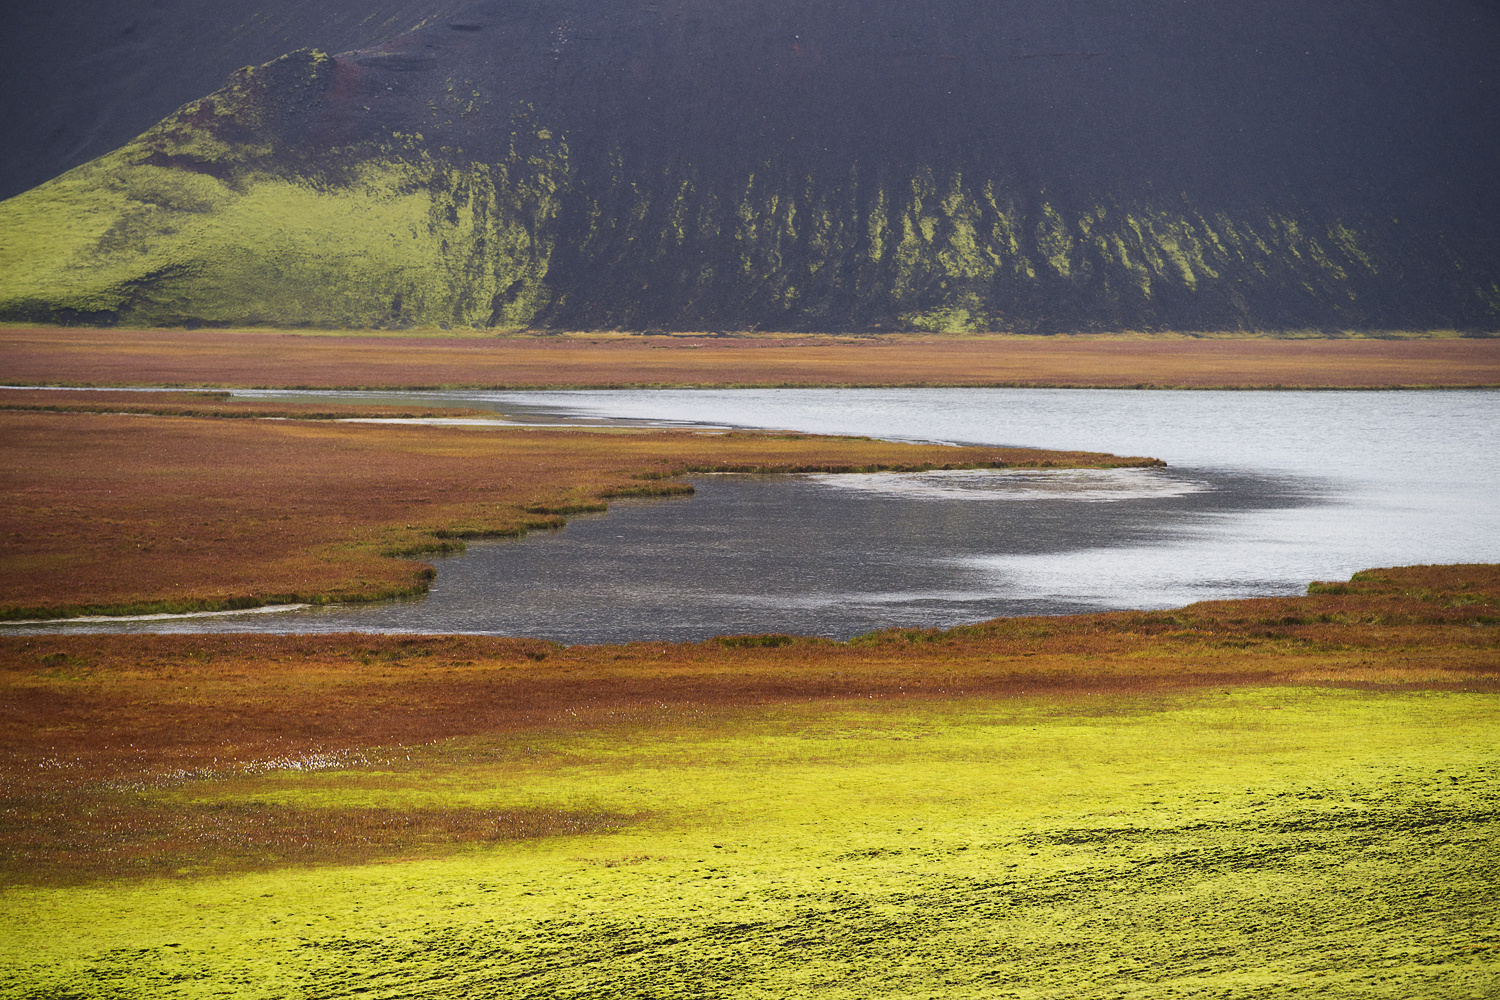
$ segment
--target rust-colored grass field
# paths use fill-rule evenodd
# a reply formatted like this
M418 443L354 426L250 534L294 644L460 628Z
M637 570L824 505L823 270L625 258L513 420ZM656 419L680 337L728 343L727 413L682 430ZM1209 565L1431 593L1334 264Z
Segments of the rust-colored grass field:
M461 548L464 537L500 536L560 527L568 513L602 509L608 497L691 492L690 485L662 481L686 471L790 471L1019 465L1102 466L1154 464L1150 459L1124 459L1092 453L907 445L861 439L764 434L513 429L347 424L305 420L213 419L10 411L0 415L0 615L14 619L63 614L198 610L395 596L423 590L432 571L412 556Z
M202 391L168 391L144 393L121 390L73 390L0 388L0 411L152 415L225 419L248 418L271 418L308 420L462 418L495 419L492 411L462 408L358 404L336 406L325 403L274 403L234 397L228 392Z
M0 875L69 882L108 875L168 873L187 856L217 869L280 863L353 862L378 854L427 853L457 844L611 829L631 819L604 811L390 811L345 806L338 814L267 806L258 811L169 805L138 792L194 779L225 779L312 764L368 772L378 788L409 748L474 737L532 733L520 746L566 734L647 731L691 715L698 726L734 728L735 712L778 705L887 707L1012 699L1081 707L1102 696L1113 703L1175 691L1285 685L1500 693L1500 566L1448 566L1373 570L1304 598L1203 603L1174 611L1000 620L949 631L886 631L846 642L773 636L731 637L694 644L575 647L492 637L121 635L0 638L0 782L8 799L0 827Z
M1500 385L1500 339L1280 339L1119 336L885 336L878 338L767 336L728 337L585 335L543 337L331 336L279 331L139 331L43 328L0 328L0 381L31 385L151 385L253 387L607 387L685 385L718 386L886 386L890 385L1295 388L1467 387Z

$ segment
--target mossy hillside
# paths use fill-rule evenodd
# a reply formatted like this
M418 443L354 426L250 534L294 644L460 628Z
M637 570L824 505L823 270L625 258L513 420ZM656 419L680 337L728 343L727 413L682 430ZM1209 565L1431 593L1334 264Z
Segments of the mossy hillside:
M924 169L896 181L855 171L842 179L787 175L770 163L726 190L703 185L691 166L654 189L619 175L604 185L581 179L582 237L562 245L558 313L584 326L641 323L668 310L675 325L713 324L718 302L735 301L746 311L794 328L859 320L879 326L950 333L1108 324L1160 328L1170 320L1217 330L1283 324L1288 295L1330 320L1340 316L1357 324L1383 271L1390 268L1363 229L1289 210L1209 212L1187 199L1117 198L1069 209L1045 193L1002 181ZM614 281L620 294L590 296L590 286Z
M674 134L646 144L591 124L570 96L544 99L520 62L500 76L465 32L431 24L377 50L336 56L308 49L238 73L220 90L183 108L126 147L0 205L0 319L137 325L254 324L340 328L611 328L985 331L989 330L1394 328L1402 325L1492 327L1500 317L1500 291L1487 264L1446 248L1413 258L1407 231L1366 206L1310 206L1290 197L1232 204L1149 187L1058 188L1019 176L998 156L870 158L831 124L828 142L849 152L811 160L790 150L719 162L712 142L696 146Z
M273 139L260 126L261 113L236 82L212 99L189 106L137 142L0 205L0 316L42 320L71 319L158 325L250 323L339 327L436 326L524 327L549 300L546 278L558 209L557 193L568 172L567 146L531 135L532 147L494 163L455 165L420 150L414 137L394 137L384 148L363 148L334 176L308 164L293 170L276 164Z
M340 182L253 171L229 180L154 162L129 147L0 205L0 314L42 320L78 315L147 326L189 322L347 327L520 327L542 318L555 298L563 315L579 307L580 291L549 282L568 173L565 145L552 163L526 164L519 184L514 164L454 167L423 154L364 160ZM637 301L620 298L590 317L602 323L647 321L641 305L658 299L679 321L716 319L711 302L727 295L797 326L832 314L854 288L857 311L911 329L958 333L1028 324L1029 302L1053 289L1083 290L1111 316L1135 319L1201 294L1208 297L1205 317L1232 326L1250 321L1254 297L1291 281L1313 298L1355 301L1357 283L1378 273L1355 232L1341 225L1311 232L1298 219L1273 215L1246 221L1147 206L1131 211L1098 207L1069 219L1045 201L1032 214L998 197L992 182L973 192L955 175L940 194L929 178L919 178L890 196L882 189L868 210L755 189L753 177L743 202L726 208L711 193L695 200L686 184L660 232L649 206L628 209L620 219L595 215L579 252L604 271L631 266L624 246L659 245ZM727 276L701 263L727 254L737 263Z
M523 326L546 301L547 234L506 216L489 170L460 175L432 163L366 162L350 185L320 187L312 182L260 176L247 179L241 191L204 175L148 165L104 161L89 165L0 206L3 309L8 315L50 318L56 313L111 314L120 321L150 326L192 322L371 327L416 325ZM193 208L177 211L162 203L190 200ZM61 234L53 224L60 215L74 220Z
M1190 995L1481 996L1496 981L1498 941L1490 919L1496 870L1495 700L1490 695L1236 688L1162 697L882 703L865 700L753 711L668 710L587 735L531 732L387 753L361 770L279 771L149 791L164 802L406 808L577 807L646 815L618 833L520 842L398 864L311 868L6 892L0 948L0 996L281 996L311 991L321 996L787 996L1162 997Z

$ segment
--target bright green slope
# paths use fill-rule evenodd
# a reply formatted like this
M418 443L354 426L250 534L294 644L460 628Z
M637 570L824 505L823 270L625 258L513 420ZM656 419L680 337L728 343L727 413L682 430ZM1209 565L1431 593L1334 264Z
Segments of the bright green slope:
M0 205L0 292L7 315L49 318L60 308L89 314L107 312L139 325L181 324L186 316L202 322L373 327L408 325L417 321L446 326L523 326L546 301L544 283L551 248L533 241L534 227L516 218L551 212L546 203L502 204L517 197L515 189L497 188L493 170L480 166L463 175L423 159L364 162L352 183L327 185L263 174L233 186L209 175L133 162L129 147Z
M340 327L443 326L523 326L549 301L545 281L552 251L551 223L559 209L557 186L566 181L568 150L548 132L519 122L530 148L493 163L456 168L421 151L421 136L399 137L381 151L365 148L334 176L307 164L300 170L280 166L270 143L225 144L202 122L258 125L260 112L249 96L261 76L315 72L328 58L318 53L302 53L243 73L226 89L184 108L129 145L0 204L0 316L50 322L69 311L88 319L148 326L190 322Z
M1493 695L1282 689L1211 691L1172 699L921 703L778 709L732 716L677 712L619 732L546 739L531 735L429 749L385 773L281 773L162 794L304 804L588 805L655 814L621 833L480 848L443 859L67 889L10 890L0 911L0 995L7 997L941 997L1490 997L1500 992L1500 822L1496 822L1497 704Z

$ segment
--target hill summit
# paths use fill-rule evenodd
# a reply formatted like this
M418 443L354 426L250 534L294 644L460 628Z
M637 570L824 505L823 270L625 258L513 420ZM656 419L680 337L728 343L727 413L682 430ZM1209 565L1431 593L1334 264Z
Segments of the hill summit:
M1226 7L1151 0L1044 2L776 0L705 5L679 0L489 0L437 16L376 46L335 54L309 47L234 74L221 89L182 108L126 145L0 204L0 317L15 320L172 325L190 324L844 330L1363 328L1500 327L1500 213L1493 165L1500 150L1500 89L1488 78L1500 17L1485 3L1316 5L1266 0Z

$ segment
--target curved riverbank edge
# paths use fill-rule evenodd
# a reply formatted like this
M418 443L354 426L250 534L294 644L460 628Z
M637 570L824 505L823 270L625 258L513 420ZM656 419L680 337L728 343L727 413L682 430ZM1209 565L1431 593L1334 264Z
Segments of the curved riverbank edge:
M440 427L302 420L256 420L0 411L0 453L18 473L7 517L11 541L0 563L0 621L218 612L294 604L324 605L417 597L427 592L436 570L421 557L458 554L469 539L516 537L564 528L570 516L604 512L613 499L681 496L694 492L685 475L904 472L990 468L1144 468L1164 465L1159 459L1086 452L892 443L865 438L737 431Z
M428 594L437 568L420 562L408 585L338 593L293 592L237 596L226 600L181 601L171 600L29 608L0 605L0 636L6 626L193 618L289 611L303 608L416 599ZM518 539L534 532L562 531L571 515L608 513L608 500L683 497L696 493L688 483L656 482L645 485L601 490L596 501L527 505L524 510L533 516L510 528L477 530L456 526L438 528L397 548L384 548L379 555L392 560L420 559L425 556L449 557L463 555L468 541ZM1162 468L1167 464L1159 459L1133 458L1093 463L1041 460L1031 462L879 464L861 465L815 464L811 465L713 464L685 466L660 476L665 479L691 475L766 475L908 473L994 469L1035 469L1040 470Z

